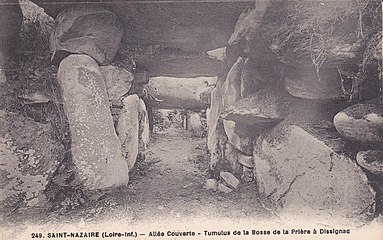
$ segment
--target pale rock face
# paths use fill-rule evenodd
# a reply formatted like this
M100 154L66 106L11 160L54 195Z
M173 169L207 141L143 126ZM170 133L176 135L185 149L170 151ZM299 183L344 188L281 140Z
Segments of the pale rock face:
M123 27L116 15L109 11L102 8L89 5L90 6L78 6L64 10L57 16L55 25L51 35L50 45L51 51L55 54L59 51L63 51L80 54L85 54L93 58L102 65L105 65L111 62L115 56L123 35Z
M316 132L309 127L291 124L285 121L258 139L254 151L254 174L264 203L277 211L279 215L285 218L317 218L325 219L331 217L349 222L358 223L370 220L373 216L375 205L375 193L371 187L364 172L349 158L333 150L332 138L328 138L320 132Z
M229 172L221 172L220 175L221 179L231 188L233 189L237 189L240 183L240 182L234 175Z
M136 162L137 157L139 150L139 116L140 100L138 96L135 94L126 97L123 101L123 108L121 112L118 120L117 129L117 133L120 140L121 144L122 153L128 165L129 170L132 170Z
M92 189L102 189L114 186L118 186L127 184L129 179L128 174L128 166L121 153L121 146L113 125L113 121L109 105L105 82L98 65L91 57L84 55L70 55L63 60L59 66L58 77L62 90L62 94L65 113L68 118L72 140L71 150L74 162L79 178L84 184L85 188Z
M54 173L64 158L65 150L63 145L54 141L51 134L53 130L50 125L38 123L29 118L17 114L4 112L0 110L0 125L2 126L0 130L0 205L8 207L12 209L21 202L25 203L29 206L38 206L46 203L43 192L46 188Z
M334 124L338 132L343 136L348 139L368 143L383 143L383 104L381 99L377 99L368 102L360 103L354 105L347 108L335 115L334 120Z

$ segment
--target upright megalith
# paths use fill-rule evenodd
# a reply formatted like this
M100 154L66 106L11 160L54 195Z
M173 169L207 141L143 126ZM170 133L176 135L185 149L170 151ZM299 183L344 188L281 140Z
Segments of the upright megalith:
M120 114L118 121L117 128L117 132L121 143L122 149L122 153L127 163L130 171L132 170L134 165L136 161L139 150L139 119L140 101L139 96L135 94L127 97L123 99L123 108Z
M7 79L6 78L4 64L4 58L2 53L0 50L0 84L2 84L6 83Z
M92 189L100 189L127 184L129 179L128 174L128 166L121 153L121 147L120 142L115 132L111 112L109 108L108 97L104 79L96 62L91 57L84 55L70 55L61 62L58 72L58 78L61 85L64 109L69 122L72 141L71 151L73 157L73 161L76 167L79 179L83 182L85 188Z

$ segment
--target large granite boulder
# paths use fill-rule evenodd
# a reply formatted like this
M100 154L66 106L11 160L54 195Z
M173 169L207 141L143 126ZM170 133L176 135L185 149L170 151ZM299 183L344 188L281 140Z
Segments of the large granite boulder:
M8 113L0 110L0 123L1 127L0 132L0 205L14 210L15 205L24 202L29 206L41 205L46 203L43 192L46 188L52 176L64 158L65 150L63 146L52 138L52 129L50 125L35 122L31 119L16 114Z
M109 11L102 8L89 5L84 5L66 9L57 16L55 25L51 35L50 46L54 58L60 50L71 53L85 54L92 57L100 64L105 65L111 62L115 56L123 35L123 26L118 19L116 15Z
M123 108L120 114L116 130L119 137L121 143L122 153L128 165L129 171L131 171L135 165L139 149L139 116L140 100L138 96L136 94L125 97L123 100Z
M223 119L229 120L238 123L246 125L265 125L278 123L286 117L290 113L290 109L296 100L286 92L275 87L267 87L258 91L243 99L237 101L229 107L221 114Z
M376 99L371 101L360 103L353 105L339 112L334 118L334 124L339 133L346 138L351 140L363 142L368 143L383 143L383 104L381 99Z
M216 76L222 72L222 61L209 57L206 52L186 51L175 48L171 48L158 45L131 45L123 44L118 53L118 57L126 61L134 59L138 69L144 69L148 71L151 77L159 76L178 77L184 77L189 78L203 76Z
M100 69L104 77L106 85L109 101L114 105L121 105L121 101L123 96L127 94L131 88L134 77L132 73L125 69L117 66L110 65L106 66L101 66Z
M113 121L109 105L105 82L99 67L94 59L85 55L70 55L63 60L59 66L58 75L59 82L61 86L64 109L69 122L72 143L71 150L78 177L84 184L85 188L92 189L100 189L127 184L129 179L128 174L128 167L126 162L121 153L121 145L114 128Z
M273 209L284 219L288 220L297 219L309 219L315 221L342 220L342 225L346 225L350 222L359 224L369 220L373 217L375 209L375 193L371 187L365 174L359 166L351 159L339 151L337 142L339 138L335 132L332 137L329 129L319 131L305 124L300 125L290 121L286 120L269 132L262 135L256 142L254 152L254 172L261 196L261 200L264 204Z
M228 40L238 18L242 10L248 3L234 2L192 2L188 1L172 2L163 2L159 3L151 2L146 3L126 1L122 2L110 1L100 3L98 0L79 0L75 1L65 0L58 2L54 0L32 0L43 7L48 14L54 17L61 11L69 6L77 5L81 3L85 3L89 6L94 5L102 6L116 14L124 23L124 29L126 33L123 42L130 44L140 44L147 45L156 44L169 47L178 48L185 50L201 52L224 46Z

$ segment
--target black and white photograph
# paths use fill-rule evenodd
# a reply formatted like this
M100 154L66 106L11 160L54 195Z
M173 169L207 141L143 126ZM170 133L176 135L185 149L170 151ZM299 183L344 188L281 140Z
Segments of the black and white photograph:
M382 0L0 0L0 240L75 239L87 240L110 239L268 239L383 240L383 133Z

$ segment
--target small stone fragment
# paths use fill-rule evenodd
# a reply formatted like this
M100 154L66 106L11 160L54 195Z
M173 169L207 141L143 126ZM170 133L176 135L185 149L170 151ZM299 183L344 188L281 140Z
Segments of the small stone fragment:
M232 189L228 187L221 183L219 183L218 186L218 190L224 193L229 193L233 191Z
M240 183L240 182L234 175L229 172L220 172L220 176L223 181L230 187L234 189L237 189Z
M205 189L215 191L218 189L218 181L215 179L207 179L204 186Z

